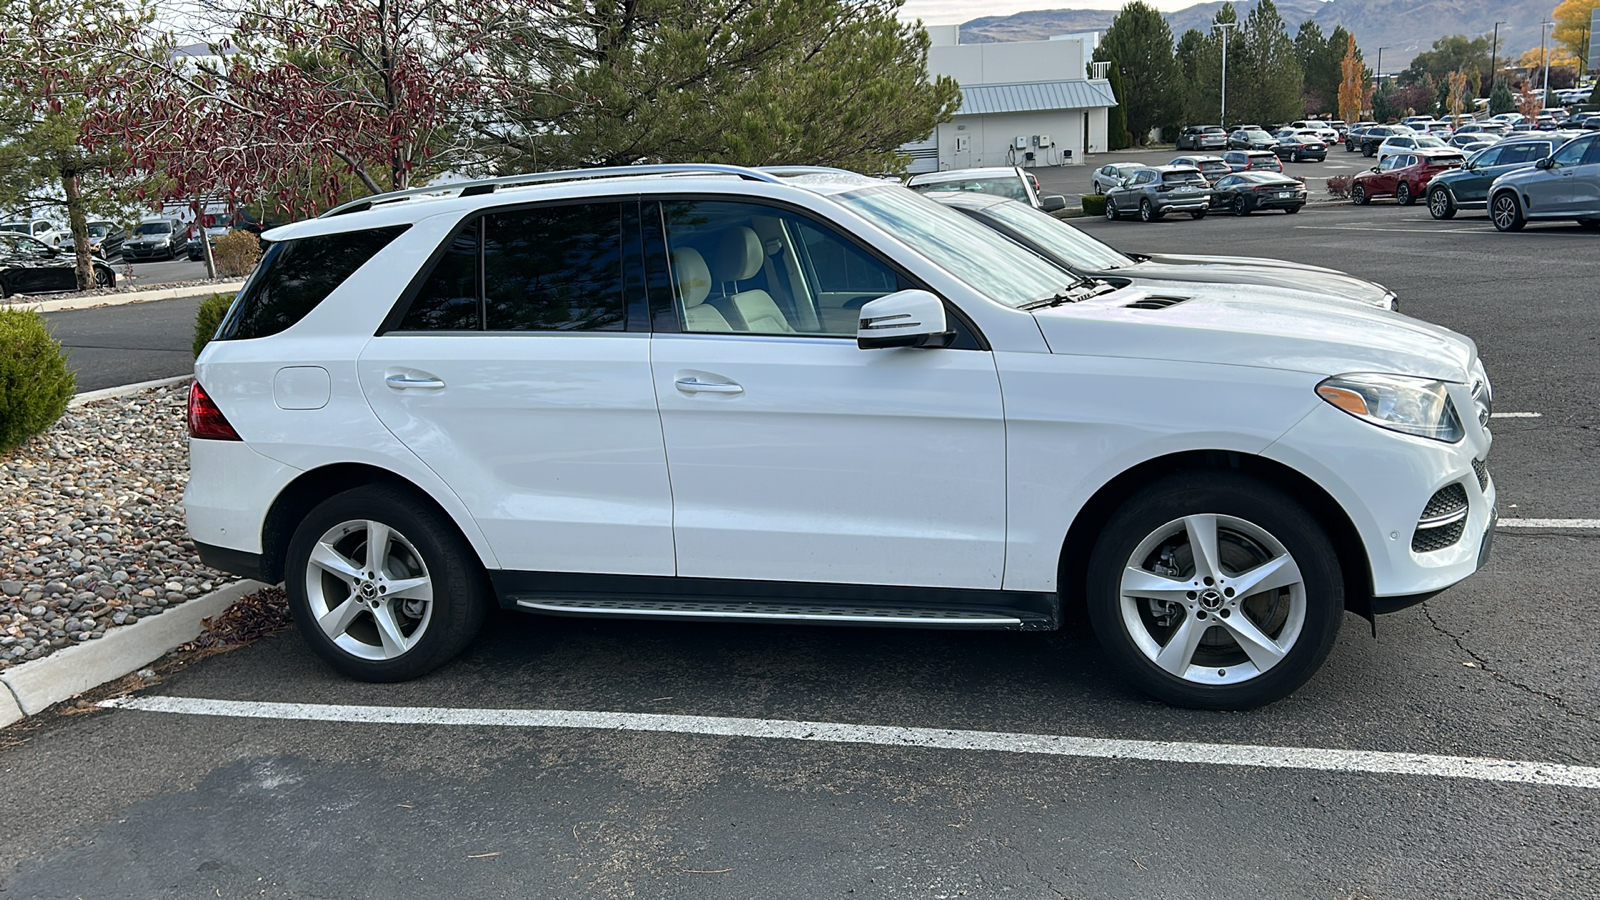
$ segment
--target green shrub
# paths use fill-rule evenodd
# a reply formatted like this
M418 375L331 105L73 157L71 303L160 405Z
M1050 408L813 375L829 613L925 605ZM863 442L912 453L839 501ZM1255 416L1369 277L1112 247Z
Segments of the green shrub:
M1105 196L1098 194L1091 194L1089 195L1083 195L1081 199L1082 208L1085 214L1092 216L1100 216L1104 215L1105 209Z
M214 294L203 301L198 308L192 346L193 355L197 358L213 337L234 300L235 294Z
M29 438L46 430L60 418L76 390L74 373L68 368L61 346L51 335L42 317L32 310L4 309L0 311L0 454L8 453Z
M213 244L213 257L218 275L226 277L245 277L253 271L261 256L260 240L258 236L246 231L233 231L216 239Z

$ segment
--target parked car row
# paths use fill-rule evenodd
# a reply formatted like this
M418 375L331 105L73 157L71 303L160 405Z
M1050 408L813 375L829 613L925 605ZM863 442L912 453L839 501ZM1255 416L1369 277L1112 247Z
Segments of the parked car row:
M1350 190L1351 201L1363 206L1377 199L1391 197L1404 206L1425 198L1431 217L1442 220L1454 218L1461 210L1486 208L1493 226L1502 232L1519 231L1531 220L1573 220L1587 230L1600 230L1600 131L1576 132L1518 132L1467 155L1451 146L1396 150L1383 158L1377 166L1354 177Z
M0 231L0 299L16 295L77 290L76 258L73 253L51 245L30 235L9 231ZM98 287L115 287L116 275L109 262L99 256L91 256L93 283Z

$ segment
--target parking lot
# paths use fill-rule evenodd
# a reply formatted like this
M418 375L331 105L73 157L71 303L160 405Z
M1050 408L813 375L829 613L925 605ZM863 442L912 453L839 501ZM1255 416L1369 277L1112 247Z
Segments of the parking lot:
M1352 616L1324 669L1290 699L1251 713L1200 713L1156 705L1111 678L1084 621L1051 635L640 623L498 615L466 656L421 680L387 687L344 681L318 662L291 632L173 670L128 708L61 715L12 734L0 771L17 789L1 799L0 885L13 897L835 897L1328 897L1591 896L1599 876L1600 646L1593 638L1592 559L1600 529L1600 463L1595 236L1564 224L1499 235L1479 210L1436 223L1423 207L1315 205L1301 213L1074 224L1126 251L1275 256L1342 269L1394 288L1405 312L1476 338L1496 389L1492 468L1504 521L1486 570L1425 604L1379 620L1376 634ZM1335 149L1328 163L1291 165L1291 174L1349 174L1363 161ZM1039 170L1047 191L1083 191L1088 168Z

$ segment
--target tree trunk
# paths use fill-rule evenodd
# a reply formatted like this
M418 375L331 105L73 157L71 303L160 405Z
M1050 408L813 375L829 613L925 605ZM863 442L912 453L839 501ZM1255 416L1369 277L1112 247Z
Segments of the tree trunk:
M203 199L197 196L195 201L196 221L199 227L199 237L201 242L203 258L206 268L207 278L214 280L216 276L216 270L214 258L206 223L206 214Z
M95 275L91 261L90 244L79 174L74 171L64 171L60 174L66 201L70 230L73 239L76 277L78 290L85 291L95 288Z

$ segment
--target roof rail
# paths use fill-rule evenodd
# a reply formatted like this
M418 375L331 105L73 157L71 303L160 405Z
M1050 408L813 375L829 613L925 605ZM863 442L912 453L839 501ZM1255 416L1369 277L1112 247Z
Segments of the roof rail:
M321 214L321 218L368 210L377 205L404 200L413 196L454 192L461 197L492 193L502 188L536 184L645 175L710 174L734 175L747 180L779 184L781 180L765 171L739 166L704 163L672 163L563 170L515 175L468 181L382 193L343 204Z

